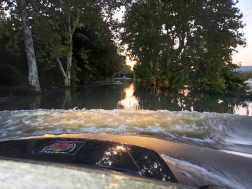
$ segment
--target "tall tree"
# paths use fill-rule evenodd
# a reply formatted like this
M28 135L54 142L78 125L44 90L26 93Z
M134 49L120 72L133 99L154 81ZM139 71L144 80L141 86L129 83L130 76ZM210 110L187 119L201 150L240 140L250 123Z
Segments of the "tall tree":
M183 56L186 57L189 63L192 68L189 77L190 85L195 88L208 92L221 93L231 90L238 90L240 85L244 85L245 78L241 77L234 69L238 68L238 65L233 63L232 57L232 53L236 51L235 48L239 45L245 45L245 40L242 38L243 36L239 29L244 27L241 21L242 15L237 7L234 6L237 4L230 0L224 0L222 1L207 1L199 2L194 22L192 24L192 30L187 38L188 44Z
M99 20L98 18L95 22L91 20L85 23L89 22L88 26L77 29L76 33L73 39L73 59L77 66L80 70L77 74L79 80L84 83L96 80L103 80L116 74L120 69L125 60L123 56L119 55L117 46L113 40L114 35L109 28L110 25L104 21L101 16Z
M23 31L25 50L27 58L28 66L29 70L28 75L29 84L32 91L41 93L41 91L39 83L39 79L38 75L36 58L34 48L32 33L30 24L29 23L29 19L28 6L26 2L26 0L12 1L14 0L9 0L5 1L1 1L2 5L2 9L7 10L8 10L12 17L18 20L20 18L21 20ZM18 15L17 13L18 10Z
M77 25L79 25L80 16L81 12L80 8L75 8L75 10L76 16L74 16L72 8L73 5L70 4L65 2L62 0L60 0L60 7L65 14L66 20L63 24L65 28L65 32L67 33L66 44L67 50L65 58L66 58L66 69L64 69L64 68L61 61L59 56L57 56L55 57L62 74L64 78L64 82L65 86L70 86L71 84L72 63L73 49L73 45L72 40L73 42L73 36L76 29Z
M160 42L161 30L162 26L157 21L159 17L160 11L156 5L156 4L160 2L150 1L139 1L134 3L124 16L123 31L121 34L122 44L127 46L128 51L129 51L132 58L138 60L138 64L136 65L140 65L141 69L135 69L139 74L142 73L142 77L149 79L152 85L156 85L156 75L158 68L158 63L160 48ZM144 71L140 70L143 69Z
M134 69L143 76L148 76L155 77L156 72L160 83L165 82L167 86L174 87L188 85L196 89L200 88L204 91L211 92L223 92L240 84L243 84L243 80L236 74L232 71L237 67L234 63L233 65L231 56L237 46L246 44L239 29L244 27L240 20L243 15L239 13L239 9L235 7L236 3L231 0L194 0L190 1L178 0L161 1L155 0L140 0L135 2L127 11L124 17L124 22L122 25L124 29L121 35L122 43L128 45L128 51L139 60Z
M9 11L14 19L18 21L21 18L24 30L26 45L28 54L29 64L39 62L39 66L47 70L58 65L60 71L63 76L65 86L71 86L71 80L76 80L72 76L76 74L76 70L80 70L77 66L77 62L74 61L73 54L76 53L76 58L79 54L83 57L87 55L86 51L81 47L75 51L73 51L73 38L77 28L83 28L90 29L91 23L95 33L102 45L93 43L93 48L97 48L95 51L102 51L101 57L99 53L93 51L92 53L98 55L100 68L96 75L107 76L111 76L119 71L119 66L123 58L117 55L117 47L112 40L113 36L109 28L113 13L122 3L124 1L110 0L99 0L94 2L93 0L47 0L43 1L33 0L21 0L23 1L5 0L10 5L3 8ZM36 50L36 58L34 52L33 41L31 41L33 37ZM16 12L17 8L15 7L18 1L18 13ZM83 43L87 43L85 39ZM93 60L96 59L93 55ZM35 68L33 65L31 68Z
M73 68L77 68L73 60L73 37L75 33L77 28L86 27L92 20L93 22L98 21L96 27L98 28L103 26L99 25L101 17L104 17L109 20L111 17L114 9L121 5L115 0L109 0L105 1L101 0L95 2L91 0L49 0L45 2L37 1L37 8L36 12L39 12L41 17L46 21L46 26L42 32L40 28L45 25L43 22L37 23L37 28L36 33L38 36L38 42L43 43L47 48L47 52L50 52L52 58L55 59L58 66L63 76L65 86L70 86L72 77ZM45 52L45 49L41 50Z

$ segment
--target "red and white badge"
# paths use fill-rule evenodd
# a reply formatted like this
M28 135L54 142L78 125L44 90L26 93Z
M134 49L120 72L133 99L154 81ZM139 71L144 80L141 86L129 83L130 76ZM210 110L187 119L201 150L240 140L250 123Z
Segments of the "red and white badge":
M34 151L33 152L33 153L38 154L60 154L73 155L84 145L85 141L52 141L45 146L39 148Z

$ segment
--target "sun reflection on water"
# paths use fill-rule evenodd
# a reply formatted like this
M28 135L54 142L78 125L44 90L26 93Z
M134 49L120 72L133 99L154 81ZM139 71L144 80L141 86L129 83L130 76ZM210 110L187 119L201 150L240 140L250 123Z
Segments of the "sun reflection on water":
M134 95L135 88L133 82L129 87L124 89L125 97L125 98L119 101L117 107L119 109L138 109L139 107L139 101Z

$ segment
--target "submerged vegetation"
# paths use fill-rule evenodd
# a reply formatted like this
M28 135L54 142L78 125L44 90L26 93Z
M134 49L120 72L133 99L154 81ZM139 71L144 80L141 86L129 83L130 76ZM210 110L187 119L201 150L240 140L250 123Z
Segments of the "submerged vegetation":
M245 81L252 75L235 71L239 66L232 61L232 54L238 45L246 45L245 40L239 29L245 27L241 21L242 15L232 0L215 1L211 0L195 0L191 1L175 0L164 1L150 0L140 0L134 1L128 0L118 1L110 0L102 1L80 0L64 0L60 1L52 0L41 1L31 0L1 0L0 31L0 94L14 94L36 92L41 92L41 88L52 87L67 87L85 84L99 80L104 80L108 78L125 76L130 77L134 75L148 85L158 86L162 88L182 88L186 86L193 90L213 94L231 94L243 92L246 88ZM126 65L126 55L136 62L133 73L130 67ZM114 12L125 10L122 23L115 19Z

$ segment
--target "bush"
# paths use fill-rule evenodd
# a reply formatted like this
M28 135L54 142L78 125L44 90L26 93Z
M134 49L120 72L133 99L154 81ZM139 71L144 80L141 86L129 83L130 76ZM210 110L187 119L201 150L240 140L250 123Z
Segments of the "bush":
M15 86L10 89L10 93L13 94L17 95L22 94L30 94L33 92L29 90L31 89L30 88L28 84L26 84L28 85L25 84L21 85Z
M0 86L0 95L9 95L10 87L4 86Z
M0 65L0 86L15 86L28 83L27 82L27 78L18 70L16 68L12 66L7 64L2 64L4 65Z
M144 84L151 83L151 68L149 64L144 64L136 63L134 66L134 71L137 78L141 79L141 83L146 83Z
M30 89L28 84L21 84L23 85L13 86L1 86L0 89L0 95L8 96L9 95L23 95L32 94L32 91Z

